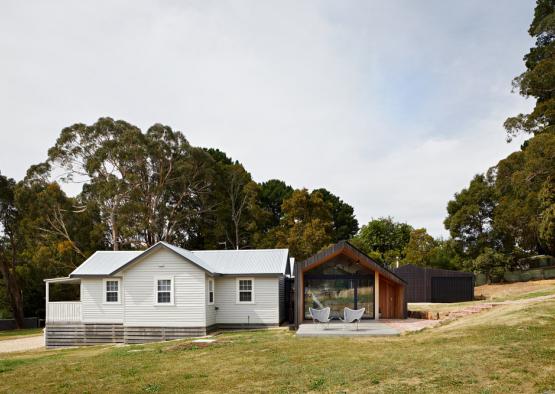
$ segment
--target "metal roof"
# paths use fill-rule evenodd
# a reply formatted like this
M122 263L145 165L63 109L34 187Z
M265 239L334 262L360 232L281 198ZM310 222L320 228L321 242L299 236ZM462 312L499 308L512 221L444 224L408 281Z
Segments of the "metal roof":
M192 252L206 262L212 267L216 273L229 275L234 274L285 274L288 262L288 249L253 249L249 250L222 250L194 251Z
M163 246L210 273L215 274L285 274L288 261L288 249L237 250L191 251L164 242L160 242L144 251L97 251L71 273L69 277L90 276L108 276L113 275L145 254L150 253L152 250Z
M72 276L85 276L104 275L108 275L136 257L143 253L143 251L97 251L86 260L69 275Z

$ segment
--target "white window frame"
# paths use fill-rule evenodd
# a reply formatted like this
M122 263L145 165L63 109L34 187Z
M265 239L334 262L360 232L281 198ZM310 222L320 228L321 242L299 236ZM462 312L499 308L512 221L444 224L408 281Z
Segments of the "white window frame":
M121 280L120 278L104 278L102 282L102 284L103 304L110 305L114 305L121 304L121 300L123 292L122 293ZM107 282L118 282L117 301L108 301L107 298Z
M215 299L215 283L213 278L208 278L207 286L208 294L207 304L210 305L214 305ZM212 301L210 301L210 295L212 292ZM212 287L212 291L210 291L210 284Z
M252 277L240 277L236 278L236 304L255 304L255 279ZM240 301L240 292L241 292L239 288L240 284L240 281L244 281L247 280L251 281L251 301Z
M175 286L174 277L170 276L159 276L154 278L154 305L157 306L174 306L174 298ZM170 293L170 302L168 303L159 303L158 300L158 281L160 280L170 280L170 286L171 284Z

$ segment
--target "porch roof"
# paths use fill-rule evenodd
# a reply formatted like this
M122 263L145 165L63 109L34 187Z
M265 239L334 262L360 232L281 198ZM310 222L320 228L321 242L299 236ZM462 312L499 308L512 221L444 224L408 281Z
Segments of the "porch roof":
M44 282L47 283L78 283L80 282L80 278L64 277L57 277L59 278L54 278L44 279Z

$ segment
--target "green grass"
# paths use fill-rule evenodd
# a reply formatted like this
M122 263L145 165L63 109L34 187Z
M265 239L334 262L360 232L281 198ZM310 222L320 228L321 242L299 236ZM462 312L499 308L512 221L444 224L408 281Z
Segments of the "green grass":
M543 392L555 389L555 300L535 304L501 306L483 313L462 318L434 329L399 337L377 338L296 338L292 332L277 330L226 333L217 336L217 342L209 345L195 345L187 340L145 345L38 351L0 356L0 392L206 392L268 392L277 393L322 392L336 393L371 392L397 393L410 392L472 393Z
M30 336L41 335L43 329L41 328L34 328L32 329L24 329L10 330L0 331L0 341L5 340L11 339L15 339L26 336Z

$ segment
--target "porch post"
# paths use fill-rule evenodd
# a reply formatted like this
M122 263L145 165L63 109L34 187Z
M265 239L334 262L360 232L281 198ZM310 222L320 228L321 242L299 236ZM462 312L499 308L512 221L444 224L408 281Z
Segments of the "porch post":
M48 314L49 300L49 281L46 281L45 284L46 284L45 293L45 328L43 338L44 338L44 342L45 348L47 344L46 339L46 330Z
M379 274L376 270L375 272L374 289L375 300L374 307L374 314L375 320L379 320Z
M48 316L49 297L49 281L46 281L45 284L46 284L45 297L45 303L46 301L45 310L45 326Z

